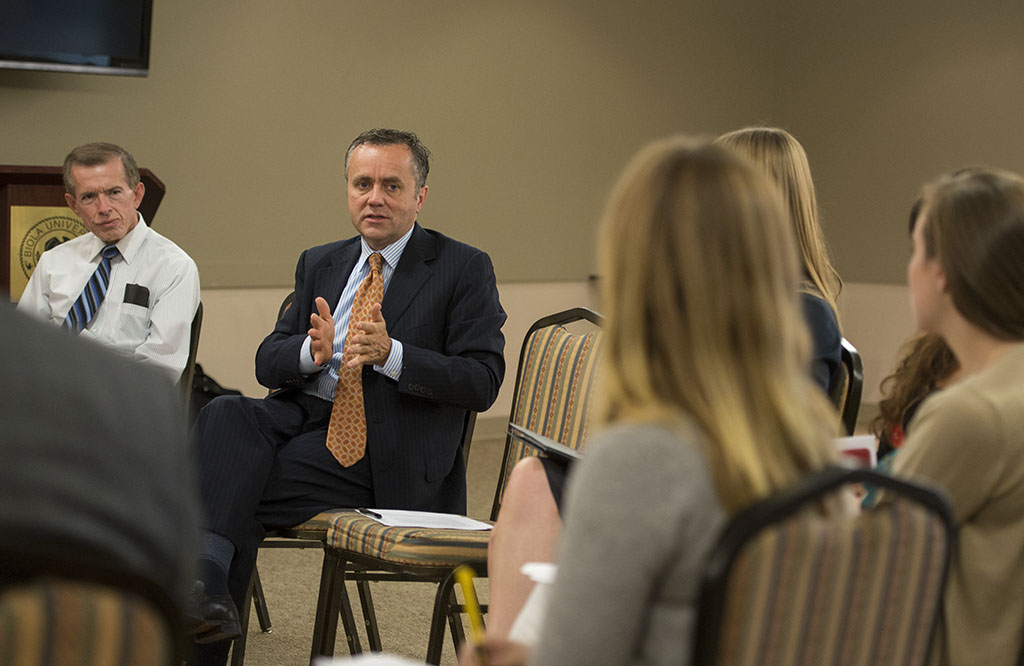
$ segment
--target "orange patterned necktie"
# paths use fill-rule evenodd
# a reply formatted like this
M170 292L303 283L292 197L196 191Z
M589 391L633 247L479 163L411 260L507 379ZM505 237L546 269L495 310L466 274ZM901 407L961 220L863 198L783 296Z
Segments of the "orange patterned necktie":
M326 441L327 448L343 467L349 467L364 458L366 443L366 424L362 383L362 364L350 369L345 364L352 358L349 349L355 335L359 334L356 324L370 320L371 305L381 302L383 296L382 255L375 252L368 257L370 272L358 287L353 300L338 379Z

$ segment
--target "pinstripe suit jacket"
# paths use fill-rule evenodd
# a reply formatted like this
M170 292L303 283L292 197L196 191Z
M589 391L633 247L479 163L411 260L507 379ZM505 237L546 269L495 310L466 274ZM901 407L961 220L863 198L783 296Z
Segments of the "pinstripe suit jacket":
M493 267L486 253L417 224L392 277L381 306L389 335L403 344L403 364L400 380L394 381L364 365L362 375L367 423L367 453L371 465L376 503L381 508L406 508L464 513L466 509L465 464L458 452L466 410L483 411L494 402L504 375L504 337L500 330L506 318L499 301ZM305 250L296 267L295 301L260 346L255 357L257 379L268 388L300 389L313 378L299 373L299 357L318 295L336 304L360 252L359 236Z

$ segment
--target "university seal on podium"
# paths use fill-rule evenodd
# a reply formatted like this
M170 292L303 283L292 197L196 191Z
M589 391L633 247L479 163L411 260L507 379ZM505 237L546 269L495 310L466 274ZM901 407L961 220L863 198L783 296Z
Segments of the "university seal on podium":
M87 232L87 228L75 217L62 215L47 217L38 221L30 227L23 236L20 242L19 251L20 264L26 280L37 265L42 252Z

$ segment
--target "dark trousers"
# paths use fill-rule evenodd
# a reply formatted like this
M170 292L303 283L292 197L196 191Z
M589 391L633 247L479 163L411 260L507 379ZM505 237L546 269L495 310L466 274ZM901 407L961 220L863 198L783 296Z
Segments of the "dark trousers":
M228 396L218 397L200 411L193 432L196 465L205 528L228 538L236 547L227 585L240 613L246 611L241 606L255 563L258 547L267 530L297 525L324 510L332 508L371 506L375 505L368 457L347 468L341 467L324 445L332 403L295 391L283 391L263 399ZM225 664L229 642L200 647L195 664Z

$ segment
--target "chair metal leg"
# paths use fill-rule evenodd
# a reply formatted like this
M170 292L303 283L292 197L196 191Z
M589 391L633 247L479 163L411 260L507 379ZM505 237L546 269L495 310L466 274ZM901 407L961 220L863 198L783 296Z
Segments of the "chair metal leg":
M461 615L463 611L463 607L457 602L454 586L450 588L446 610L453 643L456 650L466 640L464 627Z
M258 574L254 568L243 602L242 607L238 609L239 615L240 636L233 643L231 650L230 666L243 666L246 649L248 628L254 588Z
M339 565L340 572L335 582L336 587L334 594L336 599L333 610L329 610L332 621L331 630L332 642L336 632L337 618L341 618L346 637L351 655L361 654L362 652L355 620L345 582L344 573L345 564L342 560ZM333 651L329 654L333 655Z
M356 584L359 595L362 613L366 630L370 652L383 652L382 647L379 630L371 593L368 581L360 580Z
M254 579L252 589L252 597L254 606L257 616L259 626L262 633L271 633L272 629L272 625L257 566L254 570Z
M443 644L446 620L448 616L449 601L454 592L454 570L448 573L438 586L433 611L426 659L426 663L438 666L440 663Z
M320 581L314 624L314 629L311 648L311 663L314 658L325 654L325 635L328 615L327 610L332 601L331 599L333 588L334 568L337 557L329 551L325 550Z
M341 617L349 646L350 654L358 654L362 652L353 614L345 585L345 562L333 551L325 549L320 588L318 599L311 650L311 661L319 656L333 656L335 643L338 617Z

